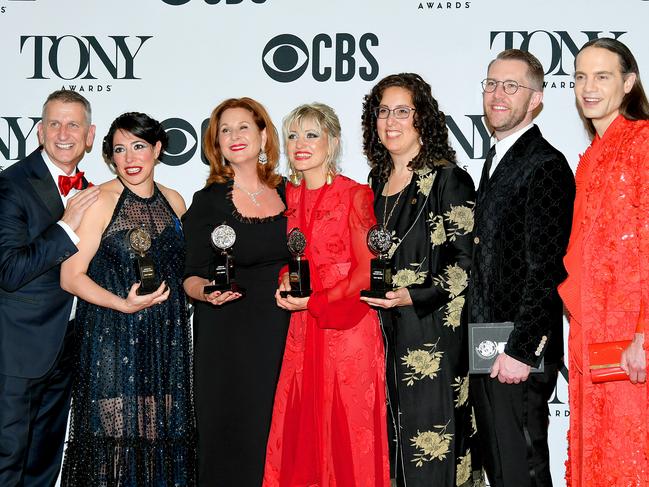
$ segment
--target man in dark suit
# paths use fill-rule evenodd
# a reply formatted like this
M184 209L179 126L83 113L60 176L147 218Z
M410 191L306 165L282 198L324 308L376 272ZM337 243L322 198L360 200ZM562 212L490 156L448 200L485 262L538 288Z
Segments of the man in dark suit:
M75 234L85 210L96 201L99 189L95 187L82 190L88 183L77 170L77 165L93 144L95 128L91 123L90 105L84 97L75 92L62 90L51 93L43 107L42 120L38 127L40 147L26 158L14 164L0 174L0 485L4 487L23 486L54 486L59 471L70 398L74 323L73 297L61 289L59 283L60 264L77 251L78 238Z
M554 389L563 354L562 307L556 288L566 275L562 261L569 238L575 189L573 174L564 156L544 139L532 120L543 99L543 68L537 58L527 52L514 49L501 52L489 65L487 77L483 82L484 113L497 141L485 161L476 201L474 234L474 251L468 309L470 322L494 323L510 321L515 324L503 352L498 355L489 375L472 376L470 383L480 443L480 455L492 487L543 487L552 485L547 441L548 419L548 401ZM531 367L537 367L544 359L544 373L529 374Z

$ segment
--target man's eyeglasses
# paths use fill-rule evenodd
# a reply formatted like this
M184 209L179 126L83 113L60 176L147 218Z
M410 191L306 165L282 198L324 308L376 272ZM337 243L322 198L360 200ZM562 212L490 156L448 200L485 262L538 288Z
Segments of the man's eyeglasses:
M410 115L411 111L414 112L416 108L412 108L405 106L397 107L393 109L390 109L386 106L380 106L375 109L375 111L377 118L382 119L387 119L391 113L398 119L407 119Z
M523 88L528 89L533 91L537 91L535 89L521 85L514 80L510 80L500 81L488 78L485 78L481 83L484 92L489 93L493 93L497 88L497 84L502 84L504 92L509 95L513 95L517 92L519 88Z

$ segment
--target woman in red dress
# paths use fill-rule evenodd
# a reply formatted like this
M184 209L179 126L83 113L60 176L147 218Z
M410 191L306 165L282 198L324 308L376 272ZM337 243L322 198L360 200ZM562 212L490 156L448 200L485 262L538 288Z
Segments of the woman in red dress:
M340 124L333 110L322 103L299 106L286 117L283 129L293 184L287 188L288 229L299 228L307 240L305 254L310 266L312 294L308 297L281 297L278 291L291 289L285 274L276 295L278 306L293 311L276 397L267 453L263 486L268 487L389 487L389 476L386 422L384 349L377 314L359 299L361 290L369 285L369 263L372 256L366 246L367 231L375 224L372 190L337 173L335 164L340 151Z

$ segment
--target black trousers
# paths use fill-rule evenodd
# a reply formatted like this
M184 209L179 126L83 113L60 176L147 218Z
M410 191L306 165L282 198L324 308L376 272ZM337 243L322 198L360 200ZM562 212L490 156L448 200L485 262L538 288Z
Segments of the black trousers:
M488 477L491 487L552 487L550 471L548 444L549 409L547 402L555 389L559 365L546 363L544 372L531 374L526 381L518 384L503 384L487 375L472 376L470 380L470 392L474 406L478 433L479 455Z
M0 487L54 487L59 474L70 402L73 369L74 323L70 321L62 348L51 370L42 377L35 379L28 379L0 374Z

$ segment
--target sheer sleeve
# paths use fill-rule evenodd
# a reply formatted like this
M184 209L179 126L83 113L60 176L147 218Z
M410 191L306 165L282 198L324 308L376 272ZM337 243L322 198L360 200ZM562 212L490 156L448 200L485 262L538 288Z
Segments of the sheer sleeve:
M376 222L373 209L373 192L365 185L352 189L348 222L350 230L351 266L347 277L338 282L331 288L314 293L308 301L308 310L317 320L318 325L322 328L348 329L354 326L367 314L369 307L366 303L360 300L360 290L368 286L369 282L370 261L373 256L367 247L366 240L367 232Z

